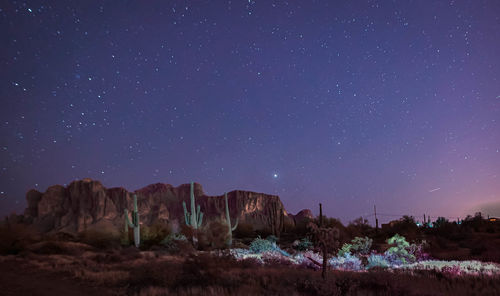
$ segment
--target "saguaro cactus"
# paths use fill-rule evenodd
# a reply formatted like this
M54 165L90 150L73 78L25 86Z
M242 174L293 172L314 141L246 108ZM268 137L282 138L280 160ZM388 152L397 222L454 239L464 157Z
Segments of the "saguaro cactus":
M196 230L201 227L203 217L203 213L200 209L200 205L195 206L194 188L194 184L195 183L191 182L190 187L191 212L191 213L187 212L186 204L183 200L183 205L185 220L186 225L192 226L191 227Z
M125 214L125 234L128 239L128 228L130 227L134 229L134 243L136 247L139 247L140 243L140 226L138 209L137 204L137 197L135 193L133 196L134 209L132 213L132 222L130 221L127 209L124 210Z
M227 193L224 194L225 202L225 208L226 218L226 222L228 226L228 237L227 244L229 248L231 247L232 243L232 232L237 228L238 222L238 218L236 218L235 224L232 228L230 217L228 205Z

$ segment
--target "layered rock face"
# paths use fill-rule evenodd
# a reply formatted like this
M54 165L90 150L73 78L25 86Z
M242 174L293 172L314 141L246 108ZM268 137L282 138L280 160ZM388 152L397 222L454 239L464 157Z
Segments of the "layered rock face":
M180 224L184 224L183 200L190 208L190 184L184 184L177 187L167 184L158 183L147 186L134 192L129 192L123 188L113 188L107 189L98 181L87 179L72 182L66 187L58 185L49 187L45 194L31 189L27 194L28 206L25 212L25 220L31 221L43 231L57 231L78 232L95 228L108 231L118 231L124 227L124 209L132 210L133 206L132 194L137 194L139 212L141 224L148 225L157 222L171 222L176 221ZM228 202L231 219L239 218L240 223L247 223L252 225L254 229L266 229L278 235L286 226L295 224L293 216L288 214L278 196L252 192L236 190L228 193ZM194 190L196 202L204 213L204 224L219 218L224 219L225 215L224 196L206 196L200 184L194 183Z

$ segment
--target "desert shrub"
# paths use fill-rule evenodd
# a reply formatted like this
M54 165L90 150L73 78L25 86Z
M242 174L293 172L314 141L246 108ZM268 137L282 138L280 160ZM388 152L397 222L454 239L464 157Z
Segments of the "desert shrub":
M339 251L337 256L344 256L344 254L349 253L355 255L365 255L369 254L371 246L372 246L372 239L371 239L367 237L356 237L350 242L352 243L345 243Z
M252 241L249 248L251 252L256 253L274 252L278 252L285 256L290 256L288 253L280 249L276 244L276 242L269 241L269 240L258 237Z
M94 230L85 230L87 231L79 232L78 237L79 241L97 248L101 249L105 249L118 248L121 244L121 240L120 235L113 233L104 231Z
M355 271L363 269L361 260L357 257L352 255L349 253L345 253L343 256L333 257L328 260L328 262L332 268L348 270Z
M279 265L292 265L295 263L289 255L284 255L283 253L279 252L274 252L270 251L272 252L264 252L261 257L263 261L265 264L269 264L274 266Z
M369 234L372 230L372 228L369 223L368 220L362 217L360 217L350 222L346 228L346 232L351 236L349 237L358 236L364 236Z
M425 249L429 247L429 245L426 240L424 240L419 243L414 243L410 244L410 246L408 250L409 253L414 255L415 256L415 260L428 260L429 258L429 254L425 253Z
M188 241L193 242L193 236L195 235L196 231L191 227L185 224L181 224L180 229L180 233L186 237Z
M227 247L227 243L229 239L228 228L226 223L219 220L214 221L210 222L204 231L206 234L206 238L210 247L212 248L221 249Z
M368 269L375 268L389 268L390 264L383 255L375 254L371 254L367 259L367 264L366 268Z
M411 264L405 266L405 269L417 270L433 270L441 272L453 273L457 274L483 274L496 275L500 274L500 266L495 264L482 262L473 260L467 261L451 261L431 260L423 261Z
M299 242L298 240L294 241L292 246L295 250L300 251L305 251L311 249L313 245L311 241L307 238L302 238Z
M25 250L27 246L31 243L35 241L35 237L39 235L31 226L19 223L10 223L8 222L0 226L0 254L17 254Z
M254 253L261 253L274 250L273 249L273 244L271 241L258 237L251 242L250 247L250 251L252 251Z
M293 257L296 262L296 264L300 267L317 270L321 268L322 256L318 253L308 250L309 251L301 252L299 253L294 255Z
M415 255L409 252L411 250L410 245L403 236L397 234L387 240L387 244L394 245L388 249L385 253L386 258L393 264L398 265L410 263L415 261L416 259Z
M174 254L189 254L195 251L192 245L188 240L185 235L178 233L170 233L163 241L162 239L161 245L163 245L169 253Z
M161 244L167 247L168 247L168 245L175 241L187 241L187 240L186 236L180 233L172 233L168 235L161 241Z
M337 254L337 256L342 256L346 254L351 254L351 252L352 244L348 243L344 243L340 249L339 250Z
M288 232L292 234L295 237L304 237L306 234L307 236L308 230L307 225L313 221L315 221L313 219L305 218L300 221L293 227L290 228Z
M156 245L160 243L163 239L171 233L171 228L167 223L156 222L149 226L141 226L140 232L141 240L141 244L147 246Z

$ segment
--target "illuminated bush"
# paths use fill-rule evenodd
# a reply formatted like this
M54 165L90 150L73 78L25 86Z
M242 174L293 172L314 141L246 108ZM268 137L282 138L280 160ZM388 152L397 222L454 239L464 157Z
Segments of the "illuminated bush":
M342 247L338 252L338 256L343 256L348 253L355 255L365 255L369 254L372 244L373 240L367 237L356 237L350 242L352 243L344 243Z
M416 258L415 255L410 252L411 248L410 245L403 236L397 234L387 240L387 244L394 245L386 251L384 255L389 261L393 265L401 265L409 263L415 262Z
M368 262L366 268L368 269L376 267L381 268L388 268L390 267L390 263L389 262L383 255L376 254L372 254L367 258Z
M253 240L250 245L250 251L252 251L254 253L261 253L274 250L273 249L273 242L270 241L259 237Z
M258 254L266 252L278 252L283 255L286 256L290 256L289 254L278 247L275 242L265 239L258 237L251 242L250 247L250 251L254 253L258 253Z
M313 245L311 241L307 238L304 238L299 241L298 240L293 243L293 248L298 251L305 251L311 249Z
M362 263L360 259L357 257L348 253L347 253L342 256L341 256L330 258L328 262L331 267L335 269L340 269L354 271L358 271L363 269Z

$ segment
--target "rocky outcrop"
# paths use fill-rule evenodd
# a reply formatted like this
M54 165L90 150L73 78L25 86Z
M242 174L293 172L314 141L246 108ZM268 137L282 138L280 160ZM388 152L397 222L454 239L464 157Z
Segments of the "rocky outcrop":
M307 222L313 220L314 218L313 214L312 214L311 210L307 209L303 209L305 210L302 210L295 215L289 214L289 215L292 219L294 221L294 225L297 225L303 222Z
M123 228L124 218L124 209L132 209L132 194L137 194L139 215L143 225L150 225L156 222L171 222L184 223L184 215L182 205L183 200L189 207L190 201L190 184L184 184L177 187L168 184L156 183L130 193L125 188L113 188L107 189L98 181L87 179L72 182L66 187L58 185L49 187L46 192L42 193L31 189L27 194L28 207L25 212L25 220L30 221L43 231L57 231L78 232L96 227L102 230L117 231ZM228 198L230 217L239 218L240 223L247 223L252 225L254 229L266 229L278 235L288 225L294 225L294 218L288 214L278 196L246 191L236 190L228 193ZM204 225L211 220L223 218L225 214L224 199L223 195L217 196L206 196L200 184L195 183L194 188L196 200L204 213Z

